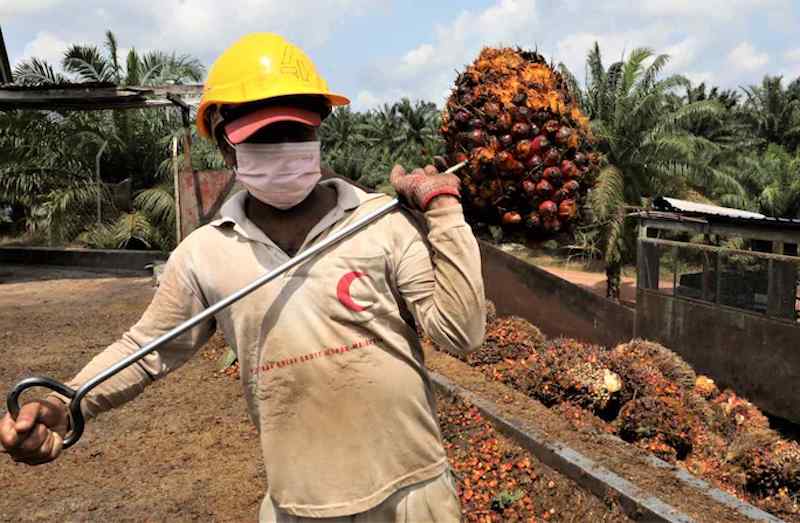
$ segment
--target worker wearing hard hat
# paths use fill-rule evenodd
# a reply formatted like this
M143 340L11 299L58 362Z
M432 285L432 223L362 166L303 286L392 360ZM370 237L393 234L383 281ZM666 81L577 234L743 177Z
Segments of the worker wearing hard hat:
M436 417L432 391L416 329L420 328L442 347L461 354L479 347L484 335L485 307L478 246L462 214L457 177L439 174L430 166L407 173L397 165L389 177L397 192L425 217L422 227L405 212L395 211L261 288L97 387L82 404L87 418L133 399L145 386L183 364L219 326L240 360L242 382L251 419L259 430L269 486L260 511L260 521L297 521L352 516L355 521L459 521L460 509ZM97 356L68 384L75 388L109 366L322 239L390 201L386 195L367 193L340 179L320 180L320 145L315 133L333 106L349 103L345 97L331 93L304 52L275 34L249 34L218 57L210 71L196 119L199 134L213 139L247 191L237 193L221 208L221 217L189 235L172 253L152 303L135 326ZM62 398L54 394L49 401L25 405L15 423L8 415L0 426L0 440L15 459L31 463L47 462L58 456L68 420Z

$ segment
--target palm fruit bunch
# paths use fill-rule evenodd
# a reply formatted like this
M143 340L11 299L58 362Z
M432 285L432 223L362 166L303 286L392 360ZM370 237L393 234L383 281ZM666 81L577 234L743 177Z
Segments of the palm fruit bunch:
M593 149L593 141L586 118L576 104L563 77L539 53L509 48L484 48L474 63L458 76L443 114L441 132L446 142L448 160L450 165L468 160L468 165L457 173L462 182L462 199L467 215L473 220L490 224L500 224L506 231L524 227L533 235L551 234L566 229L579 220L579 213L598 168L599 156Z
M496 319L488 324L484 342L478 350L461 358L472 366L479 366L496 364L504 360L517 360L526 358L536 350L537 345L543 343L545 338L539 329L522 318L513 316Z
M599 415L604 415L610 410L614 411L618 408L619 394L623 387L623 382L619 375L607 368L602 361L602 348L566 338L558 338L536 346L536 351L524 360L517 362L507 362L498 366L500 380L548 406L553 406L567 401Z

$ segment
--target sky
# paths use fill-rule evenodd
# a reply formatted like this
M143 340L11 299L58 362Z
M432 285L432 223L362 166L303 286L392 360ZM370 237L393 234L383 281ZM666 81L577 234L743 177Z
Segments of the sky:
M780 74L789 80L800 76L800 39L795 37L800 26L800 0L456 0L222 0L0 0L0 24L12 64L35 55L57 65L65 48L74 43L102 43L107 28L115 33L122 53L132 47L142 51L157 49L195 56L208 67L225 48L248 32L265 31L277 32L306 50L333 91L349 96L356 110L364 110L406 97L444 103L457 73L472 62L483 46L508 45L537 50L555 63L564 62L581 82L584 78L586 54L597 40L606 66L640 46L672 57L664 74L680 73L692 80L734 89L759 83L765 74Z

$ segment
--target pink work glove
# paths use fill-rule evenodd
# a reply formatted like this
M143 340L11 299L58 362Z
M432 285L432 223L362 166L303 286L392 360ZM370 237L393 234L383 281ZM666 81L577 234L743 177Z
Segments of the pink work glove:
M426 211L434 198L438 196L447 195L459 198L460 193L459 189L460 183L458 177L453 174L439 174L438 170L432 165L428 165L424 169L420 168L414 169L410 174L406 174L405 168L397 164L392 170L390 176L390 181L396 192L410 204L419 210Z

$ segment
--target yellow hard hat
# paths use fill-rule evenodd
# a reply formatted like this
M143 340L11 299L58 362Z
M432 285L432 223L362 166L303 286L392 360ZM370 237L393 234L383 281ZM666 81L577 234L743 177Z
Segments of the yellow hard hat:
M326 82L317 72L315 66L303 50L274 33L253 33L243 37L223 52L211 66L197 113L197 130L202 137L211 138L206 113L213 105L238 104L291 95L319 95L325 97L332 106L350 104L349 98L330 92Z

